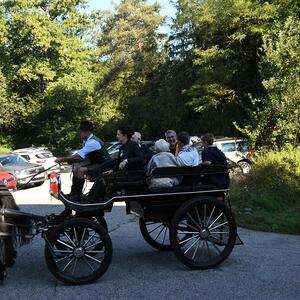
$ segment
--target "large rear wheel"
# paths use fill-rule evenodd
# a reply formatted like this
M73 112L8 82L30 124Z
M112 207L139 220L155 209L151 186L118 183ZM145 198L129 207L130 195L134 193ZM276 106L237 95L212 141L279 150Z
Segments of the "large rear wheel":
M198 197L190 200L180 207L176 212L172 220L170 230L170 238L173 251L177 258L185 265L192 269L210 269L222 263L229 255L234 248L237 233L236 224L233 216L228 207L210 197Z
M98 222L83 218L75 218L66 221L60 224L51 231L45 238L46 242L45 251L45 257L47 265L52 274L58 279L68 284L73 284L77 285L91 283L100 278L106 271L110 264L112 256L112 244L109 236L106 230Z

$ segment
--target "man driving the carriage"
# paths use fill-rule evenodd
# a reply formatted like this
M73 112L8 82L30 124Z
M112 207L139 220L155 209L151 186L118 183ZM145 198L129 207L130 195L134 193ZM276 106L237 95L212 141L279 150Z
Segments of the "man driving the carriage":
M81 200L82 192L84 185L86 176L89 175L94 176L101 173L106 171L111 168L110 162L112 161L109 154L105 148L102 140L97 137L93 134L94 128L93 124L88 121L83 121L80 125L78 130L83 141L83 147L73 155L68 157L60 157L56 159L56 163L66 162L73 165L73 175L71 191L66 197L73 202L77 202Z

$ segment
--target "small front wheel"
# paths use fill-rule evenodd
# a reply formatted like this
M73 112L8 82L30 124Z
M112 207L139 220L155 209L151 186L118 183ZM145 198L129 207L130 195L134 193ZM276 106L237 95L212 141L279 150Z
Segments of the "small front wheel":
M111 240L106 230L98 222L83 218L74 218L61 223L45 236L46 243L45 248L45 257L48 268L55 277L65 283L77 285L92 283L98 279L105 273L109 266L111 261L113 252Z
M172 249L169 238L169 224L166 222L160 221L162 222L153 222L151 221L147 222L143 219L141 217L139 221L140 229L141 233L147 243L151 245L152 247L161 251L168 251Z
M236 224L233 216L228 207L210 197L198 197L190 200L181 206L176 212L172 220L170 230L170 238L173 251L177 258L184 264L192 269L210 269L222 263L229 255L233 249L235 244L237 232Z

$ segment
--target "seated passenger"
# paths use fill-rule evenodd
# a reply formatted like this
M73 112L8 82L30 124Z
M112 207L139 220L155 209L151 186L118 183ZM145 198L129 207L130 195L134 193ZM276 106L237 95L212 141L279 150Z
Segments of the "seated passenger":
M132 141L136 142L139 146L144 157L144 164L146 165L150 160L154 154L149 148L148 146L140 142L142 137L140 132L134 132L134 134L131 139Z
M117 138L120 143L122 143L118 156L119 166L118 165L119 170L125 169L125 168L129 170L142 170L143 168L144 161L144 157L140 147L137 143L131 140L133 135L134 135L134 131L131 128L127 127L120 127L117 132Z
M188 133L186 132L182 132L177 135L177 136L179 151L178 156L177 154L176 159L178 166L183 167L185 166L194 167L199 165L201 161L197 149L191 146L190 143L190 137Z
M170 152L174 155L176 155L178 150L177 143L177 135L175 131L173 130L167 130L165 133L165 137L166 141L170 144Z
M139 146L136 142L131 141L132 136L134 132L131 128L127 127L120 127L117 132L117 139L122 145L119 150L117 165L114 169L108 172L98 179L94 184L86 197L79 203L84 204L96 202L100 202L104 199L106 188L106 182L104 176L114 171L125 170L143 170L144 164L144 159L143 155Z
M168 167L178 167L175 157L171 152L170 154L170 145L165 140L161 139L155 143L155 151L156 153L151 159L147 166L147 175L151 175L153 170L157 168ZM179 182L178 178L174 177L172 178L150 178L149 182L148 183L150 188L157 187L170 187L175 186L179 184Z
M223 152L213 145L214 141L214 137L213 134L208 133L201 137L201 138L204 148L203 152L202 153L202 160L204 165L222 165L228 167L228 165L226 157ZM216 174L206 175L204 178L203 183L207 184L211 184L219 186L228 187L230 182L230 181L228 173L223 173L225 174Z

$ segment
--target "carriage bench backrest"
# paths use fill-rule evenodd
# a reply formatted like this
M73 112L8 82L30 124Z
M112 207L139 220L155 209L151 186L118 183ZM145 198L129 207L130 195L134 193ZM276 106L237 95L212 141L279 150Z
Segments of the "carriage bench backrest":
M202 176L206 175L223 174L227 174L228 172L228 167L223 165L212 165L214 166L206 165L200 165L196 167L171 167L157 168L153 170L152 175L153 177L160 178L166 177L185 176Z

